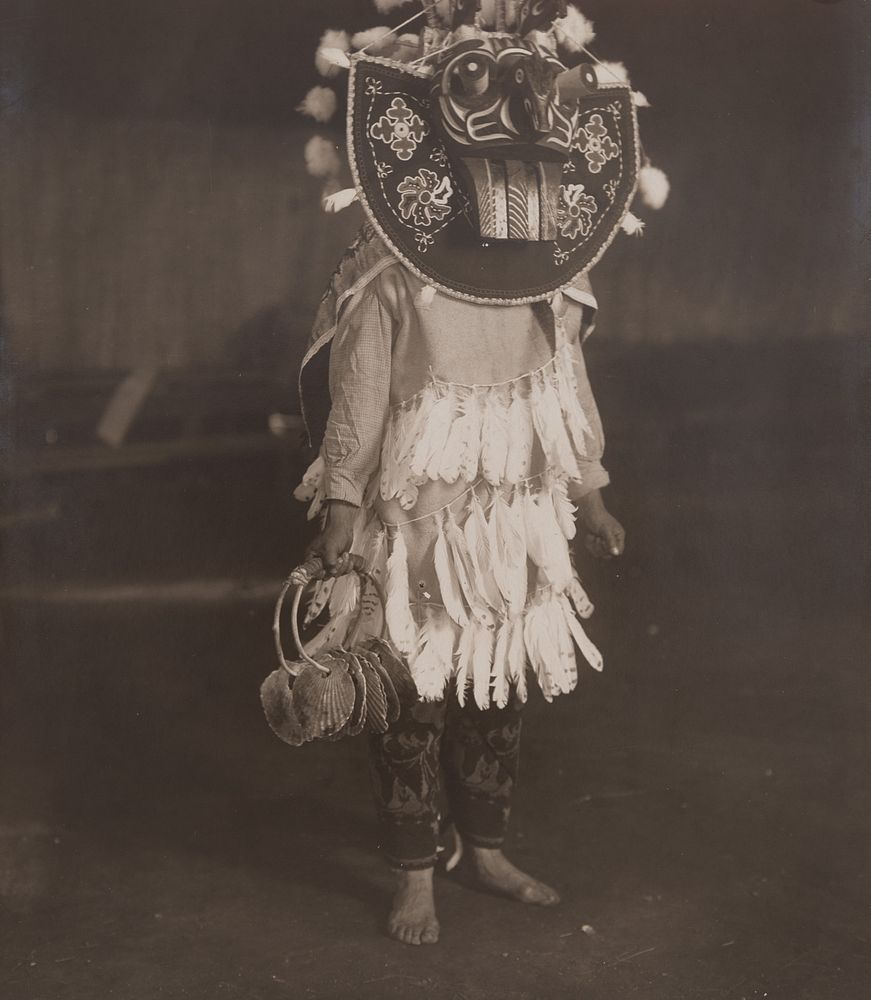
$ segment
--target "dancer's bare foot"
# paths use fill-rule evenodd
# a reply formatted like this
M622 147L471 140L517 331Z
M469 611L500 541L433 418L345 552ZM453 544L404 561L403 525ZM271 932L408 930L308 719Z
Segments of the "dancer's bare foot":
M525 903L546 906L553 906L560 902L559 894L552 888L521 871L508 861L500 849L473 847L473 864L479 881L489 888Z
M399 872L398 885L388 923L389 934L397 940L410 945L433 944L438 941L440 928L435 911L433 887L433 869L417 871Z

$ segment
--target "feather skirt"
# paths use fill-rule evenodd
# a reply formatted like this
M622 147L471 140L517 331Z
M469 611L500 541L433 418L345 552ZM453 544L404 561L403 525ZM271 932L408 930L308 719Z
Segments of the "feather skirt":
M575 509L568 496L568 485L580 479L579 463L593 434L578 398L571 352L561 346L548 366L503 385L475 387L433 381L413 398L393 408L386 429L378 478L354 530L354 551L383 588L386 606L348 580L317 589L310 614L329 608L330 621L312 643L318 647L355 638L351 629L362 603L356 635L385 631L407 659L422 700L441 700L452 686L461 704L471 699L479 708L504 707L512 695L525 702L531 674L548 700L574 689L578 680L575 649L597 671L603 659L580 623L594 610L572 565L568 543L575 535ZM323 463L319 460L306 474L299 499L319 501Z

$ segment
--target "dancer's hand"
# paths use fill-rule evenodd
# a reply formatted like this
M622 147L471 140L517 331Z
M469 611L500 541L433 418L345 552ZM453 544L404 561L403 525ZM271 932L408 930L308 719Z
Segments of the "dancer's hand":
M356 506L345 501L330 500L326 502L326 517L322 531L312 542L307 551L307 558L318 555L323 561L327 576L339 576L352 570L354 565L350 552L353 541L353 526L359 510Z
M585 531L584 543L588 551L598 558L609 559L622 554L625 546L625 532L619 521L608 512L601 497L601 492L597 489L591 491L575 502L578 509L578 522Z

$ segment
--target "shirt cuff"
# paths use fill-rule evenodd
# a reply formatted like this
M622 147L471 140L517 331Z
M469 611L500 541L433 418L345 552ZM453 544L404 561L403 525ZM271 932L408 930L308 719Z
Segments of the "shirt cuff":
M358 507L362 506L367 482L360 482L358 478L341 469L327 467L324 474L324 500L335 500L348 502Z
M580 463L582 475L581 481L568 482L568 497L574 501L579 499L596 489L600 489L610 484L610 478L608 473L599 461L586 464Z

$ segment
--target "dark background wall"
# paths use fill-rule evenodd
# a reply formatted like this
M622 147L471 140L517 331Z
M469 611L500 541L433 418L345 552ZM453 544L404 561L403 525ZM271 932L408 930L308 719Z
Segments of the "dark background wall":
M301 168L301 145L313 129L293 108L316 79L312 58L318 34L326 25L356 29L385 20L364 0L204 0L182 5L173 0L5 0L0 11L0 261L8 360L16 371L125 368L146 363L292 369L324 281L359 220L358 209L327 219L318 210L318 186ZM652 215L643 241L620 240L597 270L603 332L611 339L651 343L719 338L751 340L855 333L861 326L861 252L871 221L868 190L868 5L860 0L825 3L815 0L589 0L580 6L597 23L599 55L623 60L655 107L640 114L650 157L668 171L675 189L665 212Z

